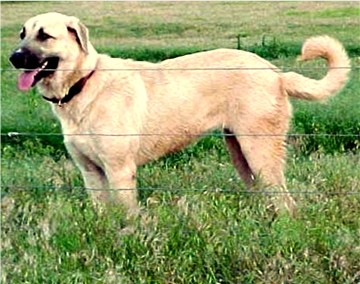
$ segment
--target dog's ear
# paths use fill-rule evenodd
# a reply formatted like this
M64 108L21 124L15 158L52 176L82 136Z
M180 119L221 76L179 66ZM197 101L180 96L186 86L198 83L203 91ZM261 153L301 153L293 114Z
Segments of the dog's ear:
M74 34L77 42L85 53L88 54L88 42L89 38L88 34L88 30L85 26L85 25L80 22L80 20L75 17L70 17L70 20L67 26L68 31Z

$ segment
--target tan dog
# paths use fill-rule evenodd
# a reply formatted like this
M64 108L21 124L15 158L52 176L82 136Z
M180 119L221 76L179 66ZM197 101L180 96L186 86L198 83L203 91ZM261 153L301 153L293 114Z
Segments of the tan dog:
M138 209L135 179L137 166L182 148L194 140L195 136L216 128L221 128L228 134L225 138L234 164L245 183L250 186L254 178L259 176L264 184L277 191L282 190L285 194L278 195L274 202L275 208L286 208L292 212L296 204L286 190L284 176L285 140L292 109L288 101L289 96L310 100L321 100L336 92L343 87L347 79L349 60L341 44L328 36L310 38L304 43L301 59L306 60L321 56L327 60L329 67L327 75L321 80L313 80L295 73L283 73L270 63L254 54L243 51L223 49L198 53L164 61L157 64L112 58L97 53L89 41L87 28L76 18L56 13L47 13L31 18L26 22L20 35L21 43L10 59L16 68L28 69L19 76L18 88L25 91L37 85L46 100L50 101L54 112L60 120L65 138L66 147L82 172L87 189L101 189L105 191L90 191L95 200L112 200L122 203L132 212ZM122 189L115 192L107 189Z

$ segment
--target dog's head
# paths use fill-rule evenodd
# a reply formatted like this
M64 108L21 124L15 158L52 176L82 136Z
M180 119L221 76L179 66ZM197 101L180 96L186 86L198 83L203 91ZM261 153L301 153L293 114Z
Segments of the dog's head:
M46 13L34 17L28 20L23 27L20 33L20 44L14 53L10 56L10 60L14 67L20 69L24 69L24 72L20 74L18 81L18 88L24 91L28 90L39 82L44 82L52 80L58 73L64 73L64 70L72 70L79 64L79 60L88 54L89 50L88 32L86 28L77 18L63 15L58 13ZM65 74L59 74L60 77Z

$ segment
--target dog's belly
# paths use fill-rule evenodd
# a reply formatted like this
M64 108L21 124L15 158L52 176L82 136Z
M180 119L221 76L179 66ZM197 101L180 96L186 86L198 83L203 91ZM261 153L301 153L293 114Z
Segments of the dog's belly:
M146 141L143 137L141 140L136 163L140 165L144 164L152 160L155 160L167 154L181 150L195 140L196 140L196 136L187 134L182 134L172 134L161 137L159 136L155 137L155 135L151 138L146 138Z
M196 116L191 122L183 120L183 123L179 123L167 124L168 127L162 129L154 127L147 127L146 130L140 138L139 149L136 159L137 164L140 165L159 158L167 154L182 150L183 148L199 139L203 133L222 127L223 123L223 116L219 114L211 117L207 117L196 120Z

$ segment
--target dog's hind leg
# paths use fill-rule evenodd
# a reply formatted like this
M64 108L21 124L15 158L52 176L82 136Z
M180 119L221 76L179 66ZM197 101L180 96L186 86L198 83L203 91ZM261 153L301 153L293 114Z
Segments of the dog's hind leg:
M265 185L265 190L269 192L273 207L274 205L276 210L280 210L284 209L288 210L291 214L295 214L295 202L290 194L286 189L284 173L285 159L286 154L285 151L285 137L279 136L274 136L263 134L258 135L253 132L253 135L245 136L239 138L240 143L242 146L243 153L250 168L256 177L260 177L261 184Z
M241 129L234 130L237 136L230 136L226 138L227 143L235 166L246 183L251 186L254 176L260 178L260 181L266 191L268 191L271 199L271 205L274 206L276 211L285 209L294 215L296 208L295 202L286 188L284 173L285 158L286 154L285 149L285 137L281 135L277 136L272 133L264 134L264 127L262 130L256 130L255 124L249 124L253 127L241 127Z

